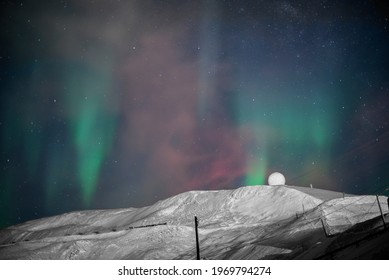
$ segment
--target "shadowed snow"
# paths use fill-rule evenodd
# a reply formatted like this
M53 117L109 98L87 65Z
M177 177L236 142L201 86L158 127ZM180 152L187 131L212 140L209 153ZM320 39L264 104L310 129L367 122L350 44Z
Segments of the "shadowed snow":
M311 250L318 244L330 244L324 235L323 222L329 235L339 234L357 224L373 218L380 214L375 196L347 196L343 198L343 194L317 189L282 186L250 186L231 190L207 191L194 191L183 193L143 208L136 208L74 212L32 221L0 230L0 259L194 259L196 255L195 249L194 216L199 218L199 232L201 256L207 259L230 259L293 258ZM379 197L384 213L388 212L386 197ZM320 251L308 255L313 257L325 251L326 247Z

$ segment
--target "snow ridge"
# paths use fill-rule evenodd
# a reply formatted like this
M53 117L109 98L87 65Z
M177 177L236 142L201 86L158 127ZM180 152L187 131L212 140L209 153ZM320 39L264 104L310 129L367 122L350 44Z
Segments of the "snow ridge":
M194 215L199 218L199 233L203 257L210 259L230 259L293 258L325 239L322 220L326 224L328 234L333 235L341 233L357 224L375 217L380 213L375 196L355 196L343 198L341 194L336 198L325 201L319 198L327 197L326 191L315 190L315 196L300 187L274 186L262 186L249 186L231 190L205 191L193 191L182 193L167 199L159 201L149 207L74 212L32 221L0 230L0 259L191 259L195 258L195 247L193 223ZM386 197L380 197L383 210L387 212Z

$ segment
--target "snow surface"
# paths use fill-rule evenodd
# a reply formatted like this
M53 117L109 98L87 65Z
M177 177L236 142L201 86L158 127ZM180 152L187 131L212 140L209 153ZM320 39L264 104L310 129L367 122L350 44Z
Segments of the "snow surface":
M325 237L323 223L328 235L333 236L341 234L366 221L376 218L379 214L378 204L375 196L347 196L343 198L343 194L324 190L299 187L279 186L249 186L231 190L207 191L191 191L160 201L149 207L107 210L81 211L35 220L0 230L0 259L194 259L196 255L195 247L194 216L198 216L201 257L207 259L269 259L316 258L333 248L333 237ZM380 201L384 213L388 213L387 197L381 196Z

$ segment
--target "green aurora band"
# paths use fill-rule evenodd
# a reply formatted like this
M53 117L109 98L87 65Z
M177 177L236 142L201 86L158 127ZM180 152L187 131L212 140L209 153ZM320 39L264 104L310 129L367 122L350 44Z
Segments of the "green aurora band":
M335 118L332 107L336 101L332 99L322 100L313 99L309 100L296 100L288 99L287 94L264 93L259 100L257 94L255 98L238 100L239 106L238 116L240 124L249 126L253 137L247 152L248 172L245 179L245 185L254 185L267 184L267 175L275 170L283 171L287 170L289 176L293 177L314 171L314 164L324 170L330 167L330 154L333 140L331 134L336 125ZM282 101L278 99L279 95L284 96ZM239 96L250 96L248 93ZM301 178L304 183L310 183Z
M68 98L68 109L71 115L71 132L76 149L77 155L77 174L81 189L84 205L89 207L95 194L101 168L103 162L110 150L115 136L116 126L116 117L109 106L114 100L112 93L112 82L110 79L110 71L105 70L99 72L95 69L81 68L76 67L68 72L67 91L65 94Z

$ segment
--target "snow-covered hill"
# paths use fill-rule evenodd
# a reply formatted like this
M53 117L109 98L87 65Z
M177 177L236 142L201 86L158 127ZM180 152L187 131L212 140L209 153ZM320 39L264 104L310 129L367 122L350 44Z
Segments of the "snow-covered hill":
M196 257L195 245L194 216L199 217L199 232L201 257L208 259L243 259L316 258L321 256L331 249L332 243L344 232L363 222L379 216L378 204L375 196L344 196L339 193L316 189L282 186L251 186L230 190L208 191L194 191L183 193L143 208L136 208L74 212L52 217L31 221L4 229L0 231L0 259L192 259ZM384 214L388 212L387 197L379 197Z

